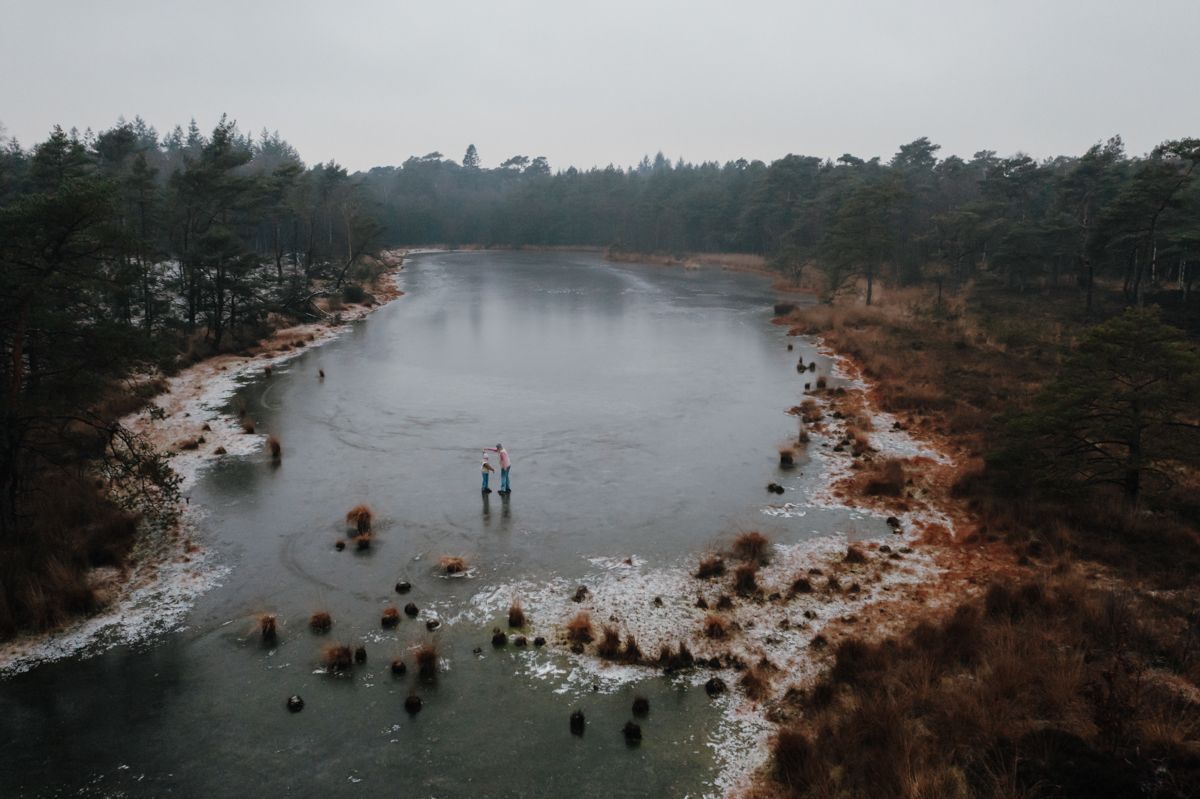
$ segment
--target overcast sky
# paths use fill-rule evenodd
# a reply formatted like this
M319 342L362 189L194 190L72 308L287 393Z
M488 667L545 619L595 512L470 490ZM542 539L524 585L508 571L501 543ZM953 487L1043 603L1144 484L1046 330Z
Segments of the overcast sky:
M662 2L527 2L220 0L56 0L0 0L0 124L27 146L43 139L53 124L101 129L139 114L163 133L193 117L208 130L226 112L245 130L276 129L311 163L332 158L355 170L437 150L457 160L472 141L489 167L514 154L546 155L553 167L630 164L658 150L688 160L775 159L786 154L890 156L899 144L924 135L943 146L942 155L1024 151L1038 157L1077 153L1118 132L1135 155L1166 139L1199 134L1200 0L929 0Z

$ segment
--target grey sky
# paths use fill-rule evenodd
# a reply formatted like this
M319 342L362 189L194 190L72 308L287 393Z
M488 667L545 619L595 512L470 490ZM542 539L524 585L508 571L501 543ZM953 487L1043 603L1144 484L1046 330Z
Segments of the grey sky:
M1196 92L1200 3L1195 0L1023 0L719 2L386 2L94 0L0 0L0 122L26 146L43 139L52 125L102 128L139 113L162 132L193 117L206 129L225 111L245 130L278 129L310 163L333 158L355 170L437 150L456 160L472 141L489 167L514 154L547 155L553 167L630 164L656 149L687 160L773 159L786 154L888 156L902 143L926 134L948 153L967 156L980 149L1048 155L1081 153L1089 144L1120 132L1132 153L1142 153L1163 139L1200 134L1200 107Z

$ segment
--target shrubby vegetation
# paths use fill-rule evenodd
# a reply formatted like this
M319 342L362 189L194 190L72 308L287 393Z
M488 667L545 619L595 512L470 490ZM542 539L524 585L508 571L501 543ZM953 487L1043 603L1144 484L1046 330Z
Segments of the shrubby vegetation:
M1164 309L1132 305L1117 281L1099 281L1090 313L1073 286L1031 295L1007 289L1002 275L984 273L967 289L939 302L933 289L891 290L877 306L841 303L797 311L794 331L821 335L833 348L856 359L874 385L873 398L912 428L949 439L960 451L960 476L950 490L967 518L951 546L988 560L997 580L983 596L960 598L884 642L850 637L838 645L830 669L813 684L799 687L776 710L783 724L775 742L771 784L781 794L800 797L1056 797L1195 796L1200 728L1200 607L1195 592L1200 556L1200 376L1195 340L1163 320ZM1190 304L1173 308L1176 318L1196 324Z

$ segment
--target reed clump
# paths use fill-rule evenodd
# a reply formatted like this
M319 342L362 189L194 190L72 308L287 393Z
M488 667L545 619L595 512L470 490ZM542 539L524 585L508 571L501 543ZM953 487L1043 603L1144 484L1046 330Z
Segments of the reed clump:
M442 556L439 560L439 565L446 575L453 575L463 573L466 569L466 562L464 558L460 556Z
M742 561L763 564L767 563L770 544L769 539L761 533L754 531L748 531L740 534L735 538L732 549L734 556Z
M365 504L360 504L353 507L346 515L346 522L348 526L352 528L359 534L365 534L371 531L374 518L374 514L369 506Z
M262 614L259 618L259 624L260 636L263 642L269 644L274 644L277 639L277 620L275 615L271 614Z
M747 596L756 593L758 590L757 578L758 566L754 563L745 563L738 566L735 573L734 589L741 596Z
M594 639L594 634L590 615L586 610L578 613L567 622L567 636L569 641L573 643L584 644L591 643Z
M333 644L326 647L323 651L323 661L327 669L334 672L339 672L349 670L353 664L353 654L350 647L344 644Z
M615 626L605 625L602 629L601 638L596 647L597 655L603 659L614 660L620 655L621 638L619 630Z
M863 493L868 496L883 496L898 497L903 494L907 481L903 460L893 458L874 465L864 472Z
M431 679L437 676L439 660L438 652L436 647L432 642L428 642L421 645L417 650L415 654L415 661L417 664L419 676L425 679Z
M704 557L700 560L696 574L696 578L705 579L721 576L725 574L726 566L723 558L719 555L713 554Z
M703 623L704 633L706 637L714 639L723 639L727 637L728 633L727 623L723 617L713 614L709 614L705 619Z

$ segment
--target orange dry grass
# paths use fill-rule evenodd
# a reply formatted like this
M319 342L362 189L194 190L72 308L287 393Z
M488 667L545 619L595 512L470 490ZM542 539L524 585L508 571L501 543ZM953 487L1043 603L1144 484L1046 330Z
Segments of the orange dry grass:
M370 532L372 525L374 516L370 507L365 504L359 504L352 508L346 515L346 521L347 525L353 528L360 534Z
M353 663L353 655L349 646L342 644L334 644L326 647L323 651L323 660L327 668L332 671L344 671L350 669Z
M615 626L606 625L603 627L601 639L597 644L596 649L598 656L604 659L616 659L620 652L621 638L619 631Z
M584 644L589 643L594 639L594 635L590 617L590 614L585 611L581 611L574 616L567 624L567 630L568 638L571 642Z
M709 614L705 619L703 625L704 633L707 637L715 639L722 639L726 637L728 633L726 622L722 617L714 614Z
M696 577L702 579L724 575L726 568L723 558L719 555L710 555L701 559L697 570Z
M748 531L738 535L734 541L732 549L734 556L741 560L759 563L765 563L769 552L770 543L766 536L756 531Z
M433 643L425 643L420 646L416 652L415 659L418 666L418 671L420 676L427 679L436 676L438 668L438 653L436 647Z
M460 556L442 556L439 560L439 565L446 574L458 574L464 572L466 568L466 562L464 558Z

